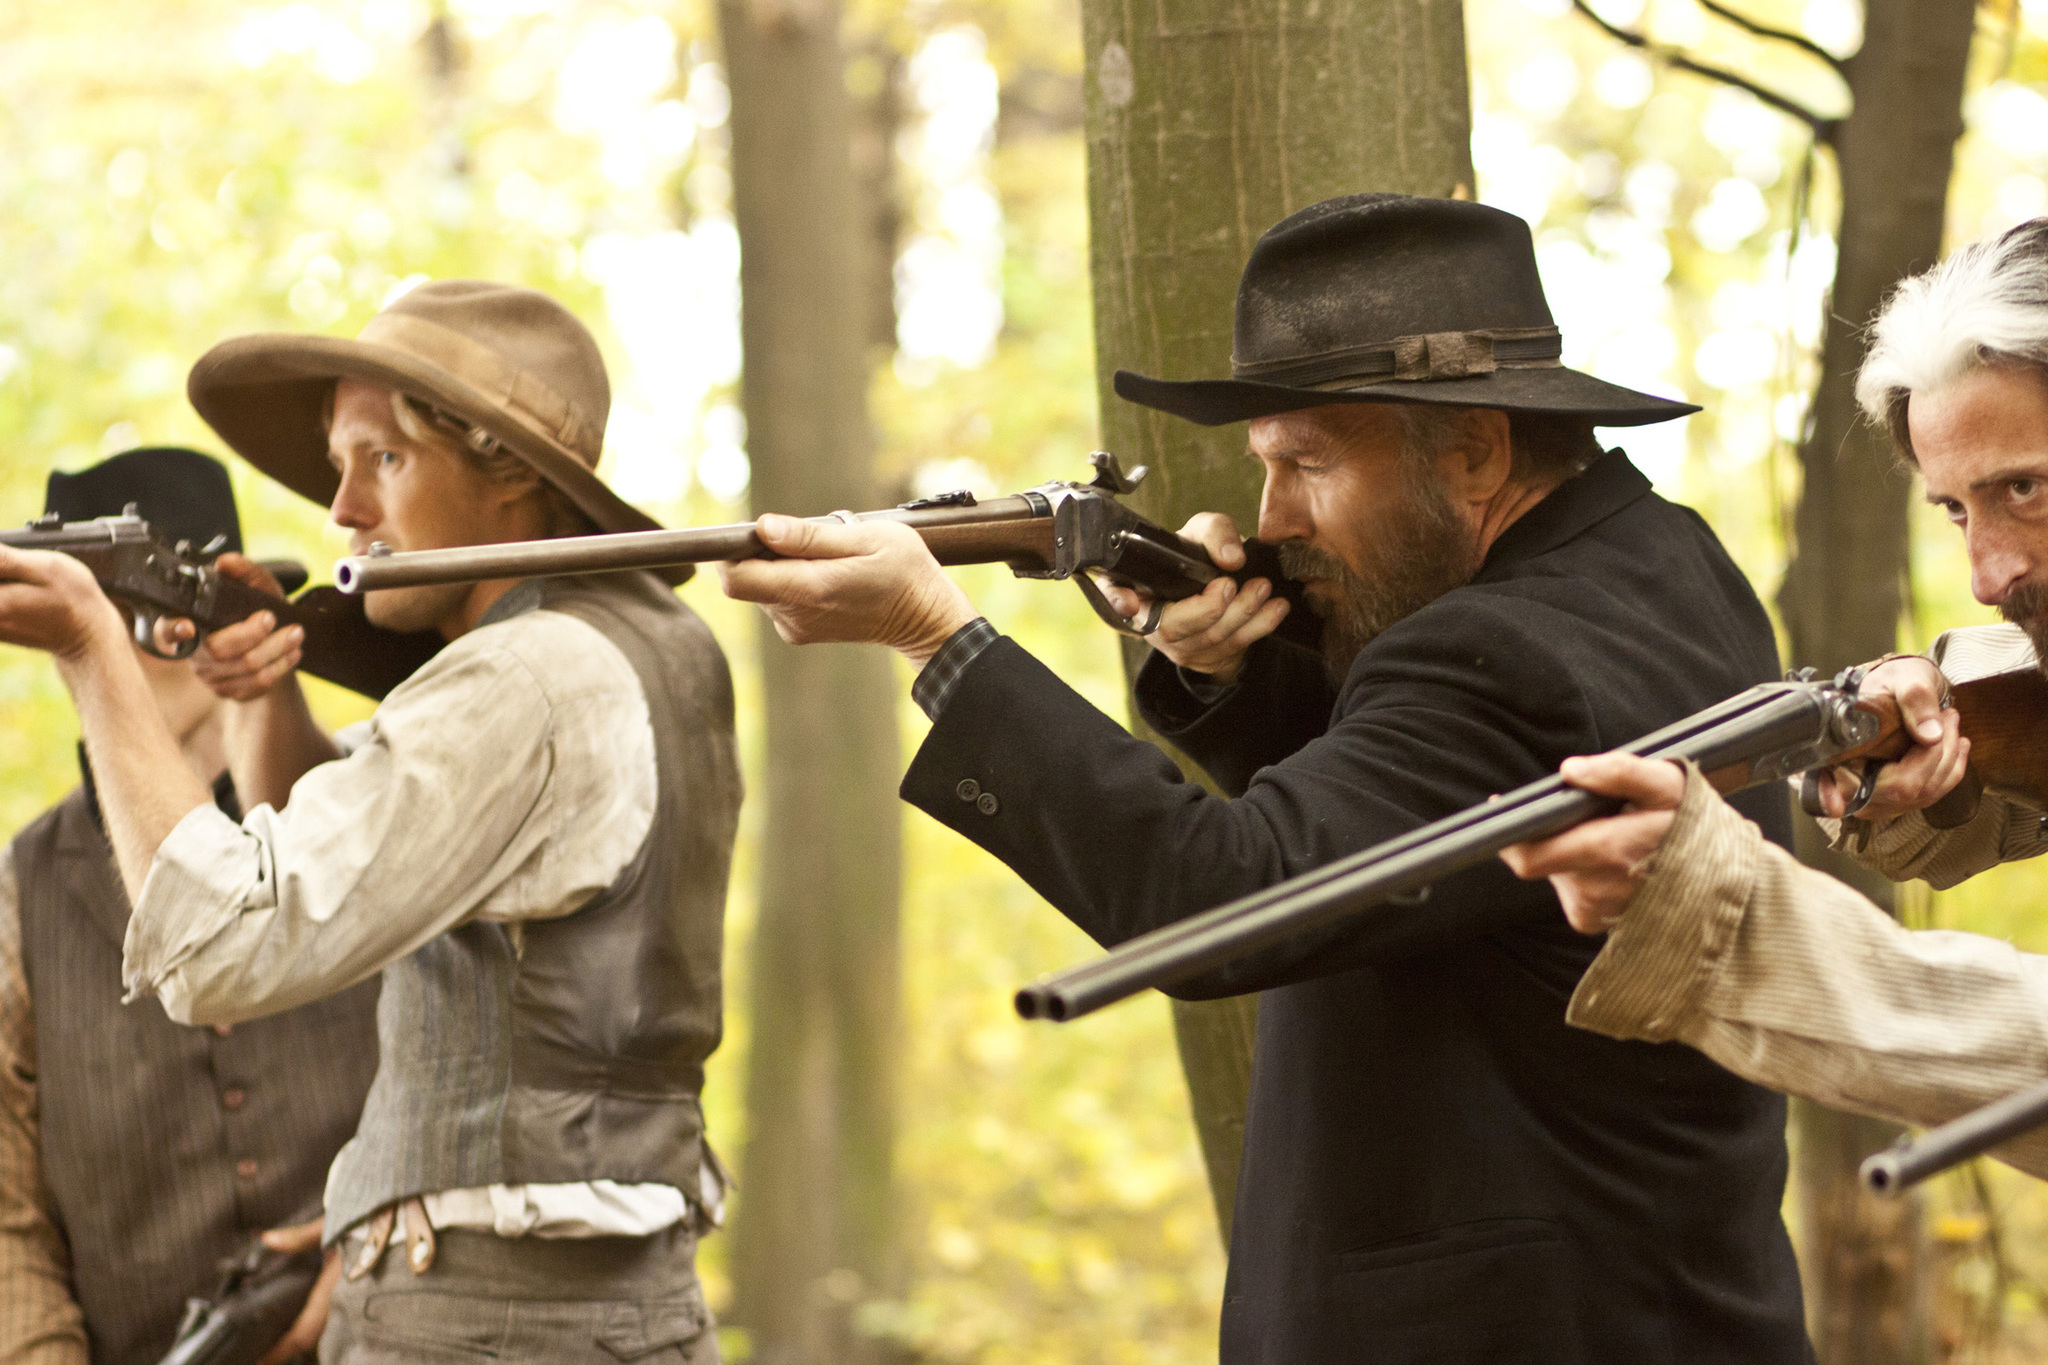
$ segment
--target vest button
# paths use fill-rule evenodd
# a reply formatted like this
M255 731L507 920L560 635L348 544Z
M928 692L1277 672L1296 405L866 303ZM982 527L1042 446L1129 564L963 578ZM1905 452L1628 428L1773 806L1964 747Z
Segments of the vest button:
M993 792L981 792L976 803L976 809L985 816L994 816L1000 808L998 797Z
M974 802L981 792L980 784L972 778L968 778L961 781L956 787L956 796L964 802Z
M242 1179L253 1179L257 1173L258 1163L253 1158L245 1158L238 1161L236 1165L236 1174Z
M237 1086L226 1090L222 1095L222 1103L225 1108L232 1111L241 1109L246 1099L245 1091Z

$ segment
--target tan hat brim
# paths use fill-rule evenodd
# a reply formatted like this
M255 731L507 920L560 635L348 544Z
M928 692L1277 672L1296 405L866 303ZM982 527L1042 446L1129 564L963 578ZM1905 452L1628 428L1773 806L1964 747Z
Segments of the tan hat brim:
M330 460L322 415L328 391L337 379L350 378L387 386L429 403L496 436L606 533L658 529L660 524L613 493L576 455L544 433L512 418L485 393L441 367L398 348L374 342L300 334L257 334L225 340L201 357L188 376L188 396L194 408L232 449L260 470L312 501L330 506L340 484ZM662 574L673 582L689 576L686 567Z

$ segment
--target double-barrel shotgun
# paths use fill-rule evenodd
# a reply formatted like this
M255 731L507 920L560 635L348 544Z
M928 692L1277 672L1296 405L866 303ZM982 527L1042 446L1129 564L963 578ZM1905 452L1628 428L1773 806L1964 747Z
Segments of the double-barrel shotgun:
M1005 563L1019 577L1073 580L1098 616L1120 633L1150 634L1165 603L1194 595L1226 571L1218 569L1202 547L1146 519L1118 501L1145 477L1144 465L1126 474L1113 454L1097 451L1089 457L1095 473L1089 482L1049 482L1014 495L982 499L963 489L885 509L811 519L817 521L892 521L916 529L942 565ZM620 533L399 553L374 544L368 554L339 559L334 570L336 586L349 594L425 584L676 567L698 563L770 557L750 522L725 526ZM1282 577L1275 549L1253 540L1247 544L1247 565L1227 575L1242 581L1257 576L1271 578L1279 594L1294 597L1299 587ZM1143 619L1127 619L1114 612L1095 581L1095 574L1117 585L1143 589L1152 601ZM1288 629L1319 629L1306 610L1289 612Z
M1510 845L1549 837L1621 809L1621 802L1576 789L1554 774L1388 841L1123 943L1103 956L1020 989L1015 1008L1026 1018L1067 1022L1150 988L1169 988L1258 953L1376 915L1414 915L1436 882L1495 857ZM1803 775L1802 804L1817 815L1819 770L1860 765L1862 782L1848 804L1851 815L1868 801L1882 764L1904 755L1914 744L1889 696L1860 697L1862 666L1823 681L1807 670L1782 682L1759 685L1626 746L1628 753L1694 762L1723 794ZM1951 698L1972 748L1966 781L1925 814L1939 828L1967 822L1987 784L2048 802L2048 699L2048 679L2031 667L1955 684Z

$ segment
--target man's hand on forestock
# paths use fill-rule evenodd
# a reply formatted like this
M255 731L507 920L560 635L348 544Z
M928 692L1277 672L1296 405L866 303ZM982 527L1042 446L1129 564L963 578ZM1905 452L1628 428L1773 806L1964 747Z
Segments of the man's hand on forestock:
M1870 801L1857 813L1860 818L1879 824L1906 812L1933 805L1958 785L1966 771L1971 742L1960 734L1958 711L1942 707L1948 684L1938 668L1927 658L1912 656L1883 661L1866 674L1858 690L1859 700L1890 700L1897 705L1903 727L1915 740L1915 747L1900 759L1881 767ZM1818 790L1824 811L1831 817L1842 818L1863 777L1859 771L1836 767L1823 772Z
M1228 576L1211 581L1201 594L1168 604L1146 642L1176 665L1226 684L1234 680L1251 645L1277 629L1291 606L1284 598L1274 597L1270 580L1255 577L1242 586ZM1202 545L1218 567L1234 572L1246 563L1242 539L1230 516L1204 512L1189 520L1179 535ZM1136 590L1103 584L1104 595L1114 609L1127 618L1136 618L1149 608L1150 598Z
M722 583L729 597L762 605L781 638L790 643L861 642L882 644L898 650L920 668L956 631L979 616L968 597L935 560L915 530L891 522L822 523L769 514L757 519L756 530L762 542L780 558L743 560L720 565Z
M63 553L30 551L0 546L0 641L53 654L61 666L82 663L96 644L126 641L127 631L122 615L101 590L91 571L77 559Z
M1646 878L1649 863L1669 831L1686 786L1685 771L1671 762L1621 753L1566 759L1559 774L1575 787L1628 801L1628 809L1619 815L1588 822L1546 840L1512 846L1500 854L1513 872L1525 880L1549 877L1572 927L1583 934L1600 934L1614 928Z

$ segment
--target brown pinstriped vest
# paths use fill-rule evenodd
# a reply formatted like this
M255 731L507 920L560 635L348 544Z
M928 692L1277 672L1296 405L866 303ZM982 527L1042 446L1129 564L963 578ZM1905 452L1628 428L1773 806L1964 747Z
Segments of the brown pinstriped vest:
M329 1163L355 1127L374 1067L375 981L276 1016L233 1026L229 1033L171 1023L155 999L121 1005L122 943L130 910L90 796L82 787L15 837L12 848L19 885L23 959L33 1007L43 1170L71 1256L75 1294L83 1310L94 1365L147 1365L167 1350L186 1299L213 1289L220 1260L243 1250L256 1232L316 1214Z
M501 1183L660 1182L696 1195L701 1151L703 1063L721 1039L721 958L724 901L741 791L734 744L732 691L724 656L702 620L648 573L523 582L491 608L480 629L539 608L584 620L620 649L643 687L654 741L658 793L650 833L614 882L573 915L525 924L519 951L502 925L477 921L456 927L385 969L378 1017L381 1059L358 1133L337 1161L327 1215L329 1240L382 1206L415 1194ZM488 718L451 718L488 744Z

